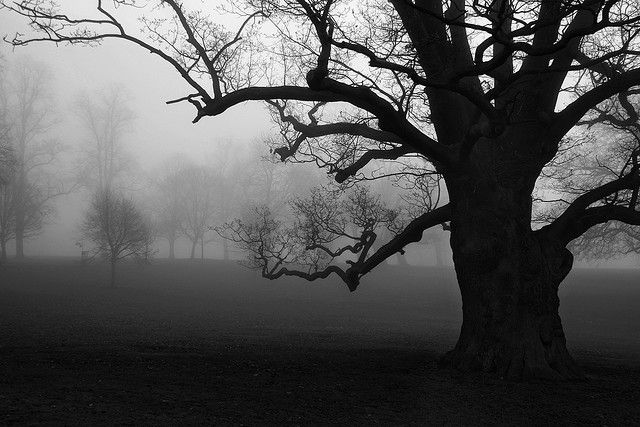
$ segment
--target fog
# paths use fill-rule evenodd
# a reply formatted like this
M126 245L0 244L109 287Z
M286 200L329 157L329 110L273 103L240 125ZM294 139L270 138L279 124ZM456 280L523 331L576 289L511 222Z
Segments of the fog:
M87 144L87 133L73 109L81 93L93 97L113 86L120 86L126 94L126 102L135 117L130 130L122 139L125 150L134 162L134 172L138 180L172 156L180 154L194 160L215 159L218 143L232 141L234 145L246 146L274 129L263 106L257 103L245 104L229 111L223 116L203 120L196 125L192 124L195 110L188 104L166 105L165 101L182 96L187 90L174 70L158 59L127 43L107 41L97 48L38 44L13 50L6 44L0 47L7 71L19 58L30 58L50 68L55 124L46 136L55 138L65 145L64 161L59 166L66 173L74 167L73 160L78 151ZM80 189L67 196L57 197L53 202L55 214L48 218L41 234L26 241L25 254L33 256L52 255L77 256L78 231L87 202L87 191ZM21 23L8 14L0 13L0 28L4 36L19 30Z

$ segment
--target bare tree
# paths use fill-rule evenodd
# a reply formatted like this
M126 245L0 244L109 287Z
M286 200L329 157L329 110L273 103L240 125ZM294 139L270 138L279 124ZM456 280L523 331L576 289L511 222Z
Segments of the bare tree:
M544 169L542 181L546 197L541 197L540 201L543 206L537 219L544 223L550 222L571 204L570 200L574 198L578 199L590 189L621 179L631 171L638 168L640 153L640 124L638 120L640 108L640 98L636 95L628 95L624 94L599 105L581 121L591 130L579 136L572 136L565 139L561 145L558 156ZM621 256L640 253L640 227L620 220L613 220L594 225L570 243L570 249L580 258L591 260L609 259ZM611 209L617 206L625 206L631 208L637 205L640 189L637 185L629 191L615 191L604 196L600 206Z
M0 185L0 261L5 261L7 258L7 243L15 238L15 216L13 211L14 205L12 198L12 193L10 185Z
M87 133L87 142L83 147L80 162L80 173L79 180L85 186L95 191L112 189L119 179L130 170L131 161L123 146L123 139L131 130L134 117L132 110L127 106L127 100L125 92L121 87L113 86L103 90L101 94L90 96L86 94L79 97L76 107L76 113Z
M289 205L290 210L288 218L276 217L268 206L262 205L251 210L244 217L225 224L217 229L220 234L236 243L240 248L249 253L248 265L261 271L264 277L274 279L284 275L291 275L311 280L324 278L333 273L337 274L348 283L348 279L343 271L333 263L337 259L354 256L355 260L347 259L347 263L353 265L367 258L381 230L386 229L398 233L397 213L389 209L367 187L356 187L346 192L338 188L318 187L313 189L308 197L299 197L292 200Z
M245 0L227 6L245 21L234 30L225 30L203 11L188 10L180 1L166 0L151 1L146 9L123 0L116 0L117 10L98 0L95 16L84 18L56 8L55 2L43 0L1 1L5 7L27 19L36 35L14 37L14 46L36 41L86 43L115 38L130 42L162 58L192 89L173 102L189 102L196 108L195 122L250 100L267 101L280 124L285 142L276 153L281 158L312 162L329 171L340 183L370 177L376 163L421 158L447 183L448 201L414 218L386 244L347 265L332 264L307 279L336 273L354 290L364 275L409 244L420 240L423 231L446 222L450 228L452 252L463 302L463 323L458 343L442 362L462 370L483 370L508 378L582 378L581 372L567 350L558 308L558 287L572 268L574 258L567 246L594 226L614 220L632 225L640 225L640 208L634 195L640 183L639 166L634 162L609 165L616 173L609 179L568 197L568 204L548 225L532 229L533 192L544 167L556 157L564 136L598 105L617 96L624 109L624 98L635 94L640 83L640 6L636 0L489 1L453 0L442 1L412 0L369 1ZM128 29L119 17L125 12L142 14L143 32ZM284 268L262 270L270 277L304 274ZM280 250L265 255L281 256Z
M155 191L152 203L156 220L158 236L168 240L169 246L169 259L175 259L175 243L181 235L183 229L185 216L185 209L183 205L183 196L184 184L183 173L188 163L178 156L174 156L166 160L154 180L154 187Z
M12 177L15 164L12 145L10 139L10 126L8 120L8 109L4 73L4 67L0 67L0 261L6 260L7 256L7 242L13 239L15 230L14 221L12 194L9 184Z
M220 194L216 191L216 184L220 179L211 170L206 167L195 165L182 169L181 176L183 185L181 201L184 211L182 226L182 234L190 240L191 244L190 258L194 260L198 243L202 245L202 257L205 236L214 221L216 210L219 206L219 198Z
M50 205L49 202L53 196L42 193L42 189L40 187L30 184L25 187L18 187L12 183L0 187L0 256L3 260L7 260L7 243L12 240L16 240L17 244L18 229L16 225L18 218L16 212L19 205L21 209L22 219L21 237L25 239L36 237L40 233L47 218L53 214L53 209Z
M132 200L116 193L112 190L104 190L94 195L82 227L83 238L95 244L94 254L102 256L109 262L111 270L110 283L111 287L115 287L116 281L116 266L119 261L128 257L138 257L146 260L149 258L152 245L153 235L149 220L141 212Z
M7 90L5 80L4 69L0 63L0 186L7 185L13 173L15 164L15 158L12 145L10 132L11 128L9 120L9 109L6 91ZM2 58L0 55L0 61Z
M15 166L9 186L10 197L6 197L4 201L11 201L13 206L5 211L13 216L13 235L16 245L16 258L24 258L24 240L37 234L42 227L44 214L51 211L48 203L55 197L70 191L59 178L54 178L47 170L56 160L63 149L62 145L47 135L54 125L50 88L51 84L51 74L44 64L27 58L21 58L12 64L7 93L8 117L10 129L8 133L13 150Z

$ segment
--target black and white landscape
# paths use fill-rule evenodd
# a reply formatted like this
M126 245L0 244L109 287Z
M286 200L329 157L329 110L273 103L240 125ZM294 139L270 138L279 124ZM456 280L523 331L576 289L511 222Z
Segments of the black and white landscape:
M629 425L639 423L640 339L640 6L635 0L222 0L207 2L193 0L0 0L0 291L0 424L428 424L566 424Z

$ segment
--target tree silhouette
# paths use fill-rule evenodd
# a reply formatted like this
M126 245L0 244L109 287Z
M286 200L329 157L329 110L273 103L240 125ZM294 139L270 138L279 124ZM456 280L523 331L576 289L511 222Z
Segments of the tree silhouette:
M189 10L176 0L151 1L146 9L128 0L115 0L112 10L98 0L94 16L75 16L72 10L59 11L53 1L33 0L3 3L5 7L27 18L36 35L14 37L14 46L37 41L88 43L121 38L159 56L175 69L193 91L171 102L190 102L196 109L194 123L249 100L268 101L274 116L281 122L285 144L274 152L282 158L312 161L331 172L339 183L370 176L373 164L395 160L409 165L411 159L422 158L428 166L420 174L439 174L446 184L448 199L415 217L387 243L370 253L366 244L352 263L327 265L321 276L336 273L354 290L367 272L411 243L419 240L426 229L446 222L450 228L453 257L463 302L463 323L458 343L442 362L463 370L484 370L508 378L577 379L583 376L568 352L558 310L558 287L572 268L573 257L567 246L594 226L613 221L639 226L637 145L625 155L631 156L609 166L617 173L570 197L567 205L547 226L532 228L533 192L544 168L557 156L562 139L588 115L600 116L595 107L614 99L629 120L637 120L627 101L636 96L640 78L638 35L640 6L636 0L376 0L368 2L321 0L246 0L226 5L239 24L232 32L217 24L207 11ZM125 28L124 13L141 15L142 32ZM279 272L314 279L319 275L284 269ZM617 140L600 140L599 145L616 144Z
M150 203L154 212L156 220L158 236L167 240L169 244L169 259L175 259L175 243L181 235L184 221L185 211L183 203L183 195L182 191L184 186L183 171L187 166L187 162L179 156L173 156L164 162L153 181L154 192Z
M82 228L83 237L95 244L94 254L104 257L109 262L111 269L110 283L111 287L115 287L116 281L116 266L119 261L128 257L137 257L147 262L150 255L153 238L151 223L140 211L132 200L118 194L112 190L103 190L95 194L85 218Z
M213 171L206 167L198 165L188 165L181 170L180 174L182 186L180 201L183 208L183 213L181 227L182 234L188 238L191 243L190 259L195 259L196 253L196 249L199 242L202 246L202 257L204 254L205 234L209 231L214 219L216 212L219 208L220 204L220 200L216 185L220 180Z
M10 132L11 128L8 117L8 107L5 84L3 73L4 69L0 68L0 187L8 184L13 173L15 165L15 158L10 137Z
M3 235L15 240L16 248L16 258L24 258L24 241L40 232L43 225L43 218L53 211L49 204L53 198L70 192L74 187L66 185L59 176L53 177L50 172L64 148L58 141L49 137L49 133L55 123L51 98L51 75L49 70L43 63L24 57L17 60L11 66L6 85L6 119L8 126L5 135L9 142L13 162L11 177L3 192L3 222L10 225L11 229L3 230Z

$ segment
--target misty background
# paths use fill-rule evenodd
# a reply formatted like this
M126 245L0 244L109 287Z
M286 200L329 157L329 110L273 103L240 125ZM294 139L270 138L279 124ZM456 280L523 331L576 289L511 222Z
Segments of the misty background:
M107 42L98 48L39 45L13 51L5 44L0 47L4 67L8 76L15 72L15 63L24 62L39 63L48 69L47 90L51 96L51 118L56 122L47 132L46 138L55 138L65 147L55 167L58 172L72 179L81 153L91 142L87 130L78 114L78 101L80 97L89 97L95 102L115 88L121 92L123 100L121 107L131 110L132 118L129 128L121 137L122 151L130 160L130 191L137 200L149 187L150 174L165 162L180 156L197 163L203 163L219 155L220 145L232 143L248 151L251 144L272 130L268 115L262 106L257 104L246 104L241 108L234 109L224 116L192 125L193 111L188 105L166 105L165 101L179 96L185 89L173 71L151 55L142 55L140 50L122 43ZM25 256L59 255L78 256L79 227L86 209L89 193L86 189L78 188L70 194L57 197L51 201L54 211L47 219L41 233L25 242ZM16 31L20 24L13 21L8 14L1 14L0 27L3 35ZM9 256L13 254L14 246L12 241L9 246ZM178 249L178 256L189 255ZM161 256L165 245L160 243Z
M166 63L134 46L115 40L107 40L97 47L53 45L49 43L38 43L15 50L4 44L0 46L6 94L10 94L23 69L33 67L43 70L41 108L46 110L47 129L33 139L55 141L58 150L55 160L39 168L58 192L47 201L41 229L24 240L25 257L54 256L78 256L91 244L82 240L81 228L92 194L96 188L95 179L97 172L87 159L96 140L91 128L90 114L104 115L104 108L113 107L120 116L116 138L121 169L116 172L116 189L132 199L153 218L158 211L158 204L163 196L157 191L159 183L177 165L206 169L211 175L208 180L216 206L208 223L209 229L193 254L195 244L181 230L174 248L176 258L224 258L241 259L243 255L221 239L212 229L240 216L254 205L263 203L279 206L294 196L306 194L312 186L327 184L326 172L311 165L283 165L271 153L267 142L279 137L278 130L265 106L260 103L245 103L221 115L192 124L194 110L186 103L167 105L166 101L179 97L187 91L186 85ZM394 257L389 263L407 262L413 265L452 265L447 232L438 229L424 238L422 244L409 246L404 257ZM640 267L640 254L601 260L577 260L576 266L594 265L601 267ZM9 14L1 14L0 31L3 35L16 33L22 24ZM155 234L154 256L161 258L169 256L169 242L159 234ZM391 204L400 196L387 186L372 184L373 191ZM8 257L15 256L15 239L7 244Z

